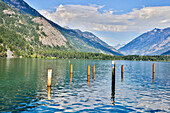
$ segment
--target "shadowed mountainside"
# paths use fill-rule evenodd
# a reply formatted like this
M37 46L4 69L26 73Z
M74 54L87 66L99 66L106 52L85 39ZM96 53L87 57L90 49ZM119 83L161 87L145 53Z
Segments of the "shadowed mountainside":
M156 28L151 31L148 32L141 35L130 42L124 46L119 49L119 51L126 55L160 55L165 52L169 50L170 48L170 27L168 28L162 29L158 29Z

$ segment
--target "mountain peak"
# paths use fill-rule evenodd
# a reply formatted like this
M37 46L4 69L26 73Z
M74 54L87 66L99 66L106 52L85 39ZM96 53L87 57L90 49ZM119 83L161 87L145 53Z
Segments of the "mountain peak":
M67 26L62 27L64 28L67 29L71 29Z
M155 28L150 32L156 32L161 30L162 29L156 28Z
M133 40L127 44L123 47L119 49L119 51L127 55L159 55L163 53L164 52L168 51L170 47L170 28L160 29L157 28L153 29L153 30L143 34Z

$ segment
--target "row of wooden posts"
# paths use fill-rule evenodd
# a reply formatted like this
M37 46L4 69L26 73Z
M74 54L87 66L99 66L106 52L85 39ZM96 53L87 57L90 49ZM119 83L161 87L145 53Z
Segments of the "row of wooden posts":
M87 81L90 82L90 65L88 65L87 72ZM70 69L70 82L72 82L72 78L73 70L73 64L71 64ZM93 81L95 78L95 65L93 65Z
M123 77L124 69L124 65L122 65L121 68L121 81L123 81ZM153 82L155 82L155 63L153 63ZM115 67L115 64L114 65Z
M112 88L115 88L115 61L112 61ZM47 86L50 87L51 87L52 75L52 69L48 69L48 75ZM87 72L87 81L89 84L90 80L90 65L88 65ZM70 69L70 82L72 82L73 67L73 64L71 64ZM124 66L123 64L121 67L121 81L123 81ZM155 82L155 63L153 63L153 82ZM95 80L95 65L93 65L93 80Z
M47 86L50 87L51 87L52 75L52 69L48 69L48 75ZM90 65L88 65L87 72L87 81L89 84L90 80ZM70 82L72 83L73 67L73 64L71 64L70 67ZM93 65L93 82L95 79L95 65Z

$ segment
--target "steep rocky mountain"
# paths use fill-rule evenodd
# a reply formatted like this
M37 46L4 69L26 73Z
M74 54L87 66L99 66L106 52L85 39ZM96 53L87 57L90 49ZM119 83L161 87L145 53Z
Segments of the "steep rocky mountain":
M161 54L162 55L170 55L170 50L167 51Z
M170 27L168 28L162 29L158 29L156 28L151 31L145 33L136 38L130 42L126 45L119 49L119 51L123 53L123 54L130 55L160 55L165 52L169 50L170 50Z
M38 18L36 19L33 19L34 22L40 24L47 26L42 28L45 29L43 31L48 37L45 36L44 39L40 38L39 38L43 45L57 46L56 45L55 43L49 43L48 39L49 40L57 39L56 44L58 41L59 47L60 45L60 40L64 40L62 42L63 45L66 41L67 43L68 44L64 46L66 47L70 47L75 50L77 51L88 52L93 52L109 54L118 55L122 55L122 54L101 40L93 34L89 32L81 32L83 31L68 28L64 28L53 22L49 20L44 17L34 9L30 7L27 3L22 0L1 0L4 2L21 13L24 14L29 14L29 15L37 17ZM48 26L52 26L56 28L51 28L57 30L55 33L57 34L52 37L50 36L50 32L51 32L52 35L54 33L52 32L48 30L49 32L49 33L46 32L48 25L46 24L51 24ZM41 21L39 20L37 22L37 19L40 19L41 19ZM58 38L58 36L57 33L60 34ZM43 22L45 23L42 23L42 19L43 19ZM43 27L39 27L41 28Z
M20 13L7 5L4 2L0 1L0 56L4 56L5 52L7 53L8 48L9 49L14 52L14 55L30 55L36 52L45 48L53 48L57 47L60 48L64 48L68 50L70 49L70 47L68 43L66 38L62 35L60 31L59 31L43 18L41 17L37 17L29 15L25 15Z

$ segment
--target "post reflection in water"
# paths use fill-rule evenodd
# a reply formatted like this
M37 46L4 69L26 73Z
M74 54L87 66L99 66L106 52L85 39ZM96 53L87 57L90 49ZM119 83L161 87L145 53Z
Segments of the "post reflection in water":
M155 72L153 72L153 85L155 81Z
M95 81L95 73L93 73L93 81Z
M48 100L51 100L51 87L47 87L47 92Z
M116 85L112 86L112 91L111 95L112 105L115 105L115 86ZM112 83L112 85L113 85L113 84Z
M116 61L116 73L111 76L111 71L114 72L111 68L111 61L89 60L69 60L64 60L56 59L58 60L46 59L6 59L0 58L0 112L68 112L113 112L111 113L118 112L169 112L169 95L170 73L169 75L170 62L157 62L157 66L155 75L155 79L153 82L152 62L144 61ZM87 83L87 66L96 64L96 77L95 82ZM53 78L52 87L47 87L47 70L53 68ZM126 67L126 81L121 82L121 69L120 67L123 63ZM74 68L74 74L72 79L72 83L70 83L70 64L73 64ZM88 88L88 84L90 85Z
M70 83L72 83L72 72L70 75Z
M123 82L124 70L124 65L122 65L121 68L121 82Z
M112 91L111 95L112 105L115 105L115 64L114 62L114 67L112 67Z
M90 82L87 82L87 85L90 86Z

